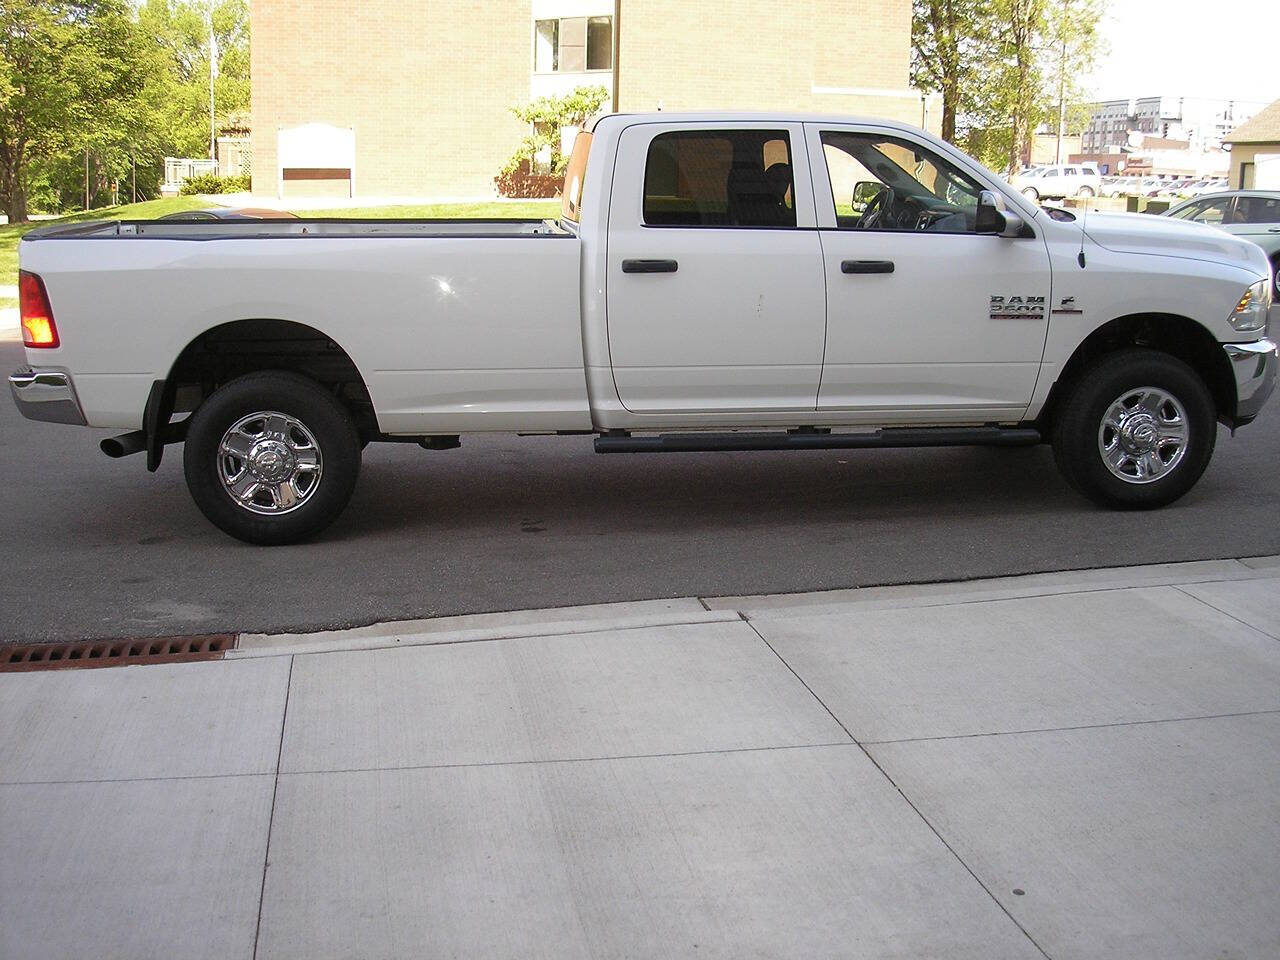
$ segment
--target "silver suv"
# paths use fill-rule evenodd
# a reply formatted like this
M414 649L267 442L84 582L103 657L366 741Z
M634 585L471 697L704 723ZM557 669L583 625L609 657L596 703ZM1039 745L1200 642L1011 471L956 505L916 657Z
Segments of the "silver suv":
M1102 178L1094 164L1060 164L1041 166L1015 176L1010 181L1011 185L1033 201L1050 198L1064 198L1069 196L1094 197L1102 193Z

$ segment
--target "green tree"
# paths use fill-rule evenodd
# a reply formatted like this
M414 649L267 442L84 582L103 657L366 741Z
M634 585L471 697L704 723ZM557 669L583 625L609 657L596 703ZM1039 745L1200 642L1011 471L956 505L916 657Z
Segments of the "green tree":
M147 112L142 106L142 92L155 74L156 61L125 0L5 0L0 7L0 200L12 223L27 220L27 182L31 163L49 163L76 152L112 149L149 127Z
M1016 169L1028 160L1033 134L1043 124L1056 129L1060 114L1070 127L1078 122L1078 104L1087 94L1082 85L1101 50L1097 29L1101 0L913 0L912 73L914 85L943 95L943 138L961 143L990 167Z
M956 142L958 120L964 114L973 111L979 73L993 62L992 47L988 40L994 29L992 0L913 0L911 77L913 86L940 94L942 99L942 137L949 142Z
M158 105L160 132L173 156L208 157L210 150L209 88L210 66L209 26L211 21L217 53L217 76L214 82L215 127L224 126L230 116L246 111L250 104L249 18L247 0L147 0L138 10L139 27L165 55L166 75Z

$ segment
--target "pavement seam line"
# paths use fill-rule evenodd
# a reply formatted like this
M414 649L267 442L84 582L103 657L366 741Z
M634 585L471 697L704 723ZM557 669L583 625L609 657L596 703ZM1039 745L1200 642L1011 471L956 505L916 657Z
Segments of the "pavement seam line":
M728 748L643 754L631 754L459 763L423 764L388 767L363 767L285 771L279 770L276 775L281 777L338 773L394 772L404 770L453 769L559 763L580 763L722 755L743 753L853 746L871 746L1037 734L1117 727L1271 715L1280 713L1280 708L1237 713L1131 721L1112 723L945 736L860 741L856 740L752 747ZM145 777L93 778L58 780L0 781L0 788L27 786L46 786L113 783L141 783L271 776L271 771L258 772Z
M856 739L846 726L751 622L743 616L744 620L768 648L805 688L850 738L852 745L856 746L944 847L987 895L996 906L1046 960L1051 960L1048 954L1028 931L1011 913L944 837L941 833L871 754L865 745Z
M1271 715L1280 713L1280 708L1230 713L1149 719L1041 728L921 737L909 737L894 739L860 741L868 746L957 740L1063 732L1145 725Z
M869 607L861 612L881 612L1024 600L1171 587L1243 582L1278 578L1264 576L1182 581L1178 583L1153 582L1118 586L1092 586L1081 589L1056 589L1040 593L1032 593L1004 596L944 599L937 603L907 602L900 606ZM779 619L784 613L794 616L804 616L805 603L778 607L747 607L745 612L739 611L740 617L759 619ZM819 608L828 608L839 605L857 608L863 601L851 600L816 603L807 606ZM838 612L828 609L821 613L808 613L808 617L837 616ZM878 602L873 599L865 602L871 604ZM862 589L880 589L875 587Z
M599 626L584 630L564 630L548 633L521 633L488 637L480 637L407 643L391 642L365 646L349 646L318 650L290 650L286 647L237 648L238 655L230 660L255 659L284 656L305 656L338 653L371 652L390 649L409 649L421 647L441 647L464 644L550 638L587 636L598 633L610 633L666 627L702 626L710 624L735 622L733 611L708 611L725 615L719 618L685 621L664 621L615 627ZM306 643L298 643L299 648Z
M446 769L462 769L550 764L567 764L727 755L745 753L826 748L852 746L852 742L839 741L802 744L791 744L639 754L608 755L585 757L557 757L513 760L415 764L399 766L380 766L282 771L281 777L335 774L395 772Z
M1059 569L967 578L953 578L898 582L870 583L845 587L833 587L822 591L804 590L781 591L765 594L743 595L724 594L707 595L707 599L728 601L774 597L803 597L825 593L970 584L985 582L993 583L1036 576L1050 577L1065 574L1122 571L1151 566L1186 566L1201 563L1231 563L1246 571L1258 571L1272 568L1250 567L1237 556L1224 557L1210 557L1191 560L1085 567L1067 567ZM1185 581L1193 583L1232 582L1243 580L1271 578L1272 574L1258 577L1243 572L1237 575L1209 576L1201 580ZM1132 584L1126 587L1100 588L1105 590L1137 588L1146 584ZM1263 559L1273 555L1261 555L1244 559ZM1156 587L1169 584L1155 583Z
M858 743L858 747L867 758L935 836L938 840L989 897L996 906L1046 960L1053 960L1050 956L1023 925L997 897L945 838L939 830L877 761L864 744Z
M291 656L286 683L286 688L276 766L264 854L263 869L253 948L251 957L256 960L258 953L263 908L265 900L265 889L270 853L271 838L278 792L289 701L291 692L292 676L294 660Z
M1280 641L1280 638L1256 626L1245 621L1205 599L1183 590L1180 586L1187 586L1196 584L1187 584L1179 585L1173 584L1172 587L1180 593L1206 606L1244 626L1271 639Z

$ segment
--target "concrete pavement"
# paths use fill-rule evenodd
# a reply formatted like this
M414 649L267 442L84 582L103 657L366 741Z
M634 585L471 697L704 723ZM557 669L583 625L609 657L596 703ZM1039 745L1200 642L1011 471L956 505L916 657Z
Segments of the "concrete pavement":
M1274 958L1280 949L1280 611L1280 557L765 597L692 598L386 624L328 634L246 635L223 662L0 675L0 956L32 958L806 957L903 958Z

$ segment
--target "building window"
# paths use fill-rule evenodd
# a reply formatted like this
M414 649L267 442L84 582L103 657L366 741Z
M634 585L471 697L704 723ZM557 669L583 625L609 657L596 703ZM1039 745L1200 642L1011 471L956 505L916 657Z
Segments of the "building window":
M538 73L562 72L567 73L611 70L613 65L613 22L610 16L576 17L539 20L535 22L534 57L534 70Z

